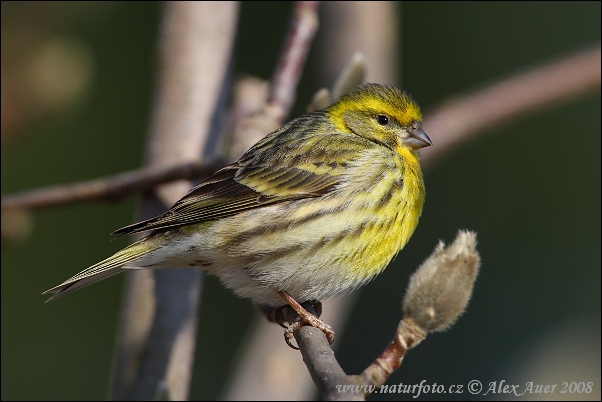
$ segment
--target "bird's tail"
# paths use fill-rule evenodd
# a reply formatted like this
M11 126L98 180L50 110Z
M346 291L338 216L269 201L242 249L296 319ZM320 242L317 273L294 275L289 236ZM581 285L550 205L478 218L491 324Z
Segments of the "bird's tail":
M61 284L46 291L42 294L55 293L46 302L50 301L83 287L124 271L122 266L127 263L137 259L157 249L157 245L142 239L119 251L110 257L82 271Z

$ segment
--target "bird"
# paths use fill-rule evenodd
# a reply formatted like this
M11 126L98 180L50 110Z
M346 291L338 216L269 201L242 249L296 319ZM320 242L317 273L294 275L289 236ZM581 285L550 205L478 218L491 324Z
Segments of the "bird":
M159 216L118 229L112 234L121 236L150 231L146 236L45 292L53 294L50 301L85 286L130 269L153 268L198 268L216 276L237 295L263 306L281 307L289 304L300 316L297 326L291 325L285 334L287 338L302 325L312 325L322 330L331 343L335 333L329 325L307 311L301 304L349 292L365 284L379 274L406 244L414 232L423 209L425 190L418 150L433 144L422 128L422 116L419 106L410 94L392 85L369 83L358 86L324 109L306 114L289 121L256 143L235 162L224 167L194 187L167 211Z

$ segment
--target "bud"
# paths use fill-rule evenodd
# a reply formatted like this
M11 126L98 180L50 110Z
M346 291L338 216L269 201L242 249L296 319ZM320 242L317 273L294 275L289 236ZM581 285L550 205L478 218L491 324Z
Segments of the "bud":
M404 320L410 320L427 332L436 331L443 331L452 325L465 309L471 296L474 283L480 264L480 258L476 248L476 233L468 231L460 231L452 244L446 248L442 241L437 246L434 251L412 276L403 302Z

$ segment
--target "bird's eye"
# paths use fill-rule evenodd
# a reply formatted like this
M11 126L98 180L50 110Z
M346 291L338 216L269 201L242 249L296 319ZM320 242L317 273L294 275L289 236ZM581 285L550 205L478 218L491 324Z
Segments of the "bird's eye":
M385 126L389 124L389 119L386 115L382 115L382 114L377 116L377 121L380 125Z

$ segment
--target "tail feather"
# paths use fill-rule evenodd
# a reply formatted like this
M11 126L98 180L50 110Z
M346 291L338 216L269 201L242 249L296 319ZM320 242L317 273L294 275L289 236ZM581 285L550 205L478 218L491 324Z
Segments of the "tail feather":
M137 259L159 248L146 239L142 239L119 251L112 256L84 270L60 284L42 293L44 294L55 293L45 302L48 302L78 289L124 271L122 266L127 263Z

